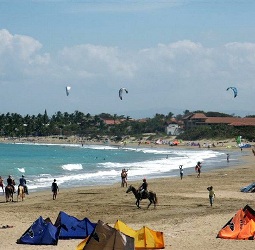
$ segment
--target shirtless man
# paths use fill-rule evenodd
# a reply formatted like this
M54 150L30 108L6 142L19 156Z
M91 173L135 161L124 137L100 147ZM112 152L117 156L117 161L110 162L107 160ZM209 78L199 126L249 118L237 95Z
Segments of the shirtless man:
M2 190L4 194L4 181L0 175L0 187L2 187Z
M129 170L123 169L122 168L121 177L121 187L122 187L126 186L127 188L127 171Z

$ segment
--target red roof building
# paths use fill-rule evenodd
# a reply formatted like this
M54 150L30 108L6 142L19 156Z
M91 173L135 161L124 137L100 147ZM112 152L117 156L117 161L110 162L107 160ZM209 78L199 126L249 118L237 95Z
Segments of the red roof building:
M232 126L254 126L255 128L255 118L250 118L244 117L246 118L232 117L207 117L202 113L193 113L195 114L190 114L187 116L183 118L184 126L185 129L187 129L203 125L217 125L224 124Z

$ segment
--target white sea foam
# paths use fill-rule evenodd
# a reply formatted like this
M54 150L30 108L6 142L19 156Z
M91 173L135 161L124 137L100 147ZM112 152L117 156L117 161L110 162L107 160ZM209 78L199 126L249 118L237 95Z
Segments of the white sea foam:
M174 170L178 169L179 165L183 165L185 169L186 168L191 168L195 167L197 161L203 162L203 166L206 166L207 159L215 158L224 153L209 150L203 151L171 151L159 150L160 153L164 152L165 156L159 159L137 162L125 163L121 163L109 162L101 163L98 165L107 169L121 169L125 168L131 170L129 172L129 176L132 177L144 175L145 173L148 175L158 173L165 173ZM175 156L173 157L169 156L167 159L167 155L171 154ZM148 150L148 152L152 150Z
M100 171L92 173L78 174L73 174L61 176L56 177L58 185L60 186L65 183L65 185L75 186L77 183L88 180L92 183L96 183L96 182L100 183L100 181L104 181L107 182L107 180L116 180L116 176L119 175L119 171L113 170L109 171ZM29 189L35 189L49 187L50 190L50 188L53 181L54 177L50 175L46 176L47 175L39 177L35 180L29 185Z
M25 169L23 168L17 168L21 173L25 173Z
M83 169L82 164L64 164L66 165L62 165L62 169L65 170L71 171L75 170L79 170Z

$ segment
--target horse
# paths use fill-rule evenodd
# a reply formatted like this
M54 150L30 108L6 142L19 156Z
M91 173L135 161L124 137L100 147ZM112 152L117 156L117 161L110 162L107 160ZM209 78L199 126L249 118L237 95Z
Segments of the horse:
M6 202L11 201L13 202L13 195L14 191L12 186L8 185L5 187L5 192Z
M17 198L17 203L19 199L20 198L23 202L23 200L25 197L25 188L23 186L19 185L18 187Z
M151 191L144 193L142 197L141 196L140 192L134 187L131 185L130 185L127 190L126 193L132 192L134 195L136 199L136 202L137 208L141 209L140 204L140 200L145 199L149 199L150 202L148 206L147 205L147 209L149 208L152 203L154 203L154 210L156 207L156 205L158 202L157 198L156 193Z

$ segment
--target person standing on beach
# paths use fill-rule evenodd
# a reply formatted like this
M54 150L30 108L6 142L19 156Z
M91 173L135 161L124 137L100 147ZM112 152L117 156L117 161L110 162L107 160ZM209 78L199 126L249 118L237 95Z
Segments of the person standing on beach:
M201 169L202 165L201 167L201 162L197 162L197 164L195 168L196 172L198 173L197 178L199 178L201 173Z
M182 181L183 175L183 171L184 173L183 169L183 165L181 165L179 166L180 172L180 177Z
M209 197L210 205L212 206L214 201L215 195L215 193L213 189L213 186L208 187L207 189L209 192Z
M227 162L229 162L229 159L230 155L228 153L227 155Z
M2 177L0 175L0 187L2 188L3 194L4 192L4 181Z
M122 169L121 176L121 187L122 187L126 186L127 188L127 175L128 169L127 171L124 167L124 169Z
M57 196L58 191L59 193L59 188L56 182L56 180L55 178L52 184L52 187L51 187L53 194L53 200L55 200Z

